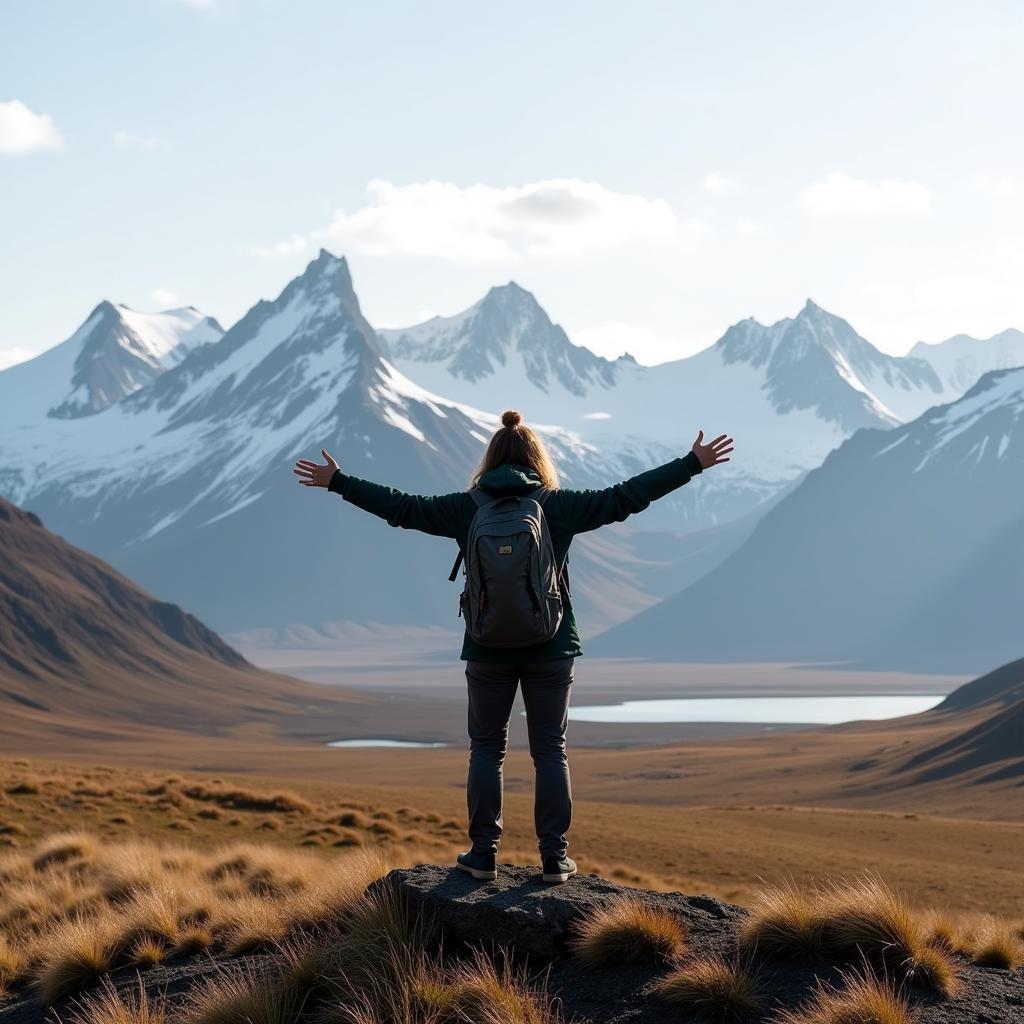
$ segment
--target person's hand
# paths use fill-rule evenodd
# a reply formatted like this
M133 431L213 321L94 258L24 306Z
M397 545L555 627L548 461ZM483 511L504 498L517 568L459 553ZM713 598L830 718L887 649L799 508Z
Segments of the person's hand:
M733 439L724 434L718 437L707 445L703 444L703 431L700 430L692 448L701 464L703 470L718 464L730 461L727 454L733 451Z
M326 460L326 465L321 465L312 461L303 459L298 460L293 471L300 478L298 482L306 487L328 487L335 471L339 468L338 464L323 448L321 454Z

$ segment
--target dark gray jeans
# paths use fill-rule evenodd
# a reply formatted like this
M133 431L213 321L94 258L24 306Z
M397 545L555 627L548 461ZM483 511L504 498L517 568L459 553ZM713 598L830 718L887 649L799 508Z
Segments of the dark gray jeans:
M545 661L508 664L468 661L466 667L469 703L468 720L470 755L467 795L470 837L475 851L495 854L503 831L502 800L503 762L506 754L510 718L517 687L521 683L526 712L530 750L535 767L535 824L541 857L564 857L572 807L570 780L565 739L574 657Z

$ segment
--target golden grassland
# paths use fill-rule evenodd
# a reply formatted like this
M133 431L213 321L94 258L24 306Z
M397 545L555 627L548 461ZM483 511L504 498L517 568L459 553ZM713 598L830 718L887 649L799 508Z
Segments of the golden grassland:
M0 994L30 993L44 1005L76 997L69 1024L229 1024L233 1022L314 1021L318 1024L550 1024L560 1017L548 994L506 955L476 949L445 956L424 920L410 920L391 890L366 891L388 868L429 856L432 850L380 837L354 848L307 850L269 842L237 841L201 849L178 841L102 838L80 831L51 835L0 854ZM966 963L988 964L997 945L1008 955L998 968L1016 970L1024 958L1022 924L987 915L981 928L913 905L876 877L864 876L807 887L759 887L742 930L734 963L709 954L691 940L684 922L627 894L593 908L577 925L568 949L590 971L646 961L664 972L655 991L668 1004L741 1020L762 1008L758 964L770 959L798 957L826 964L861 964L842 986L818 991L802 1010L779 1017L780 1024L838 1024L868 1010L886 1024L905 1020L906 1000L894 990L917 989L946 999L959 993ZM122 967L144 974L158 965L211 961L219 968L202 971L184 998L172 1003L145 988L116 990L108 981ZM306 812L305 799L294 794L246 792L234 802L276 804L279 816ZM251 957L271 953L255 967Z
M582 869L628 885L705 894L747 905L760 879L771 883L791 878L801 883L827 876L852 876L868 869L895 883L914 901L956 915L993 910L1012 917L1024 917L1024 892L1018 883L1024 864L1024 824L898 812L741 803L671 808L576 799L570 849ZM175 772L16 758L0 761L0 846L23 847L54 831L83 829L100 838L176 839L200 848L244 840L282 846L329 850L384 844L429 848L433 860L443 863L466 847L464 782L441 778L429 786L380 786L351 781L351 772L339 772L339 781L235 773ZM501 857L510 863L533 864L537 859L533 837L532 790L514 785L525 767L514 761L506 777L506 837Z

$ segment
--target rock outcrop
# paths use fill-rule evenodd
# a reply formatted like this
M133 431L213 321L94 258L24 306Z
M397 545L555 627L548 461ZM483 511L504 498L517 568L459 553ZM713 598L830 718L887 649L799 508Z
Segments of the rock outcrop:
M654 990L668 967L639 964L592 968L573 955L569 943L575 924L590 911L627 894L680 917L686 925L688 954L716 954L729 959L736 955L738 930L747 912L742 908L707 896L652 892L624 887L594 875L580 875L559 886L544 885L537 869L500 865L496 882L479 882L451 867L424 864L394 871L377 883L401 894L409 910L433 920L442 933L447 950L454 953L466 943L490 951L502 947L529 958L547 982L548 993L560 1002L566 1020L581 1024L664 1024L697 1021L697 1017L665 1005ZM907 988L917 1024L1022 1024L1024 1020L1024 972L980 968L963 961L958 963L964 983L961 995L946 1000L928 991ZM819 983L842 986L843 974L859 967L856 963L780 961L758 958L757 972L767 1012L755 1024L773 1024L780 1011L804 1005Z

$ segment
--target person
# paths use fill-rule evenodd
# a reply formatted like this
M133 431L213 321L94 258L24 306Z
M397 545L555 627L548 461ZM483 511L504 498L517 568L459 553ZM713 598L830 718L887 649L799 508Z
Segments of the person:
M496 647L477 644L466 629L460 659L466 662L470 751L467 797L471 849L458 855L455 866L480 880L496 879L496 856L502 833L502 775L511 713L517 686L522 686L530 751L535 768L535 824L544 882L561 883L576 873L576 863L567 854L572 798L566 746L566 729L575 658L583 653L570 594L559 625L551 639L525 647ZM471 492L476 489L494 498L506 495L528 495L540 488L548 489L543 509L557 566L564 567L573 537L640 513L653 501L681 487L708 468L729 461L733 440L724 433L705 445L702 429L688 454L605 489L560 489L557 471L539 435L524 424L517 410L505 411L470 482L470 490L432 496L410 494L345 473L324 449L325 465L299 458L293 471L303 486L327 488L348 502L397 526L455 540L464 553L470 526L479 504Z

